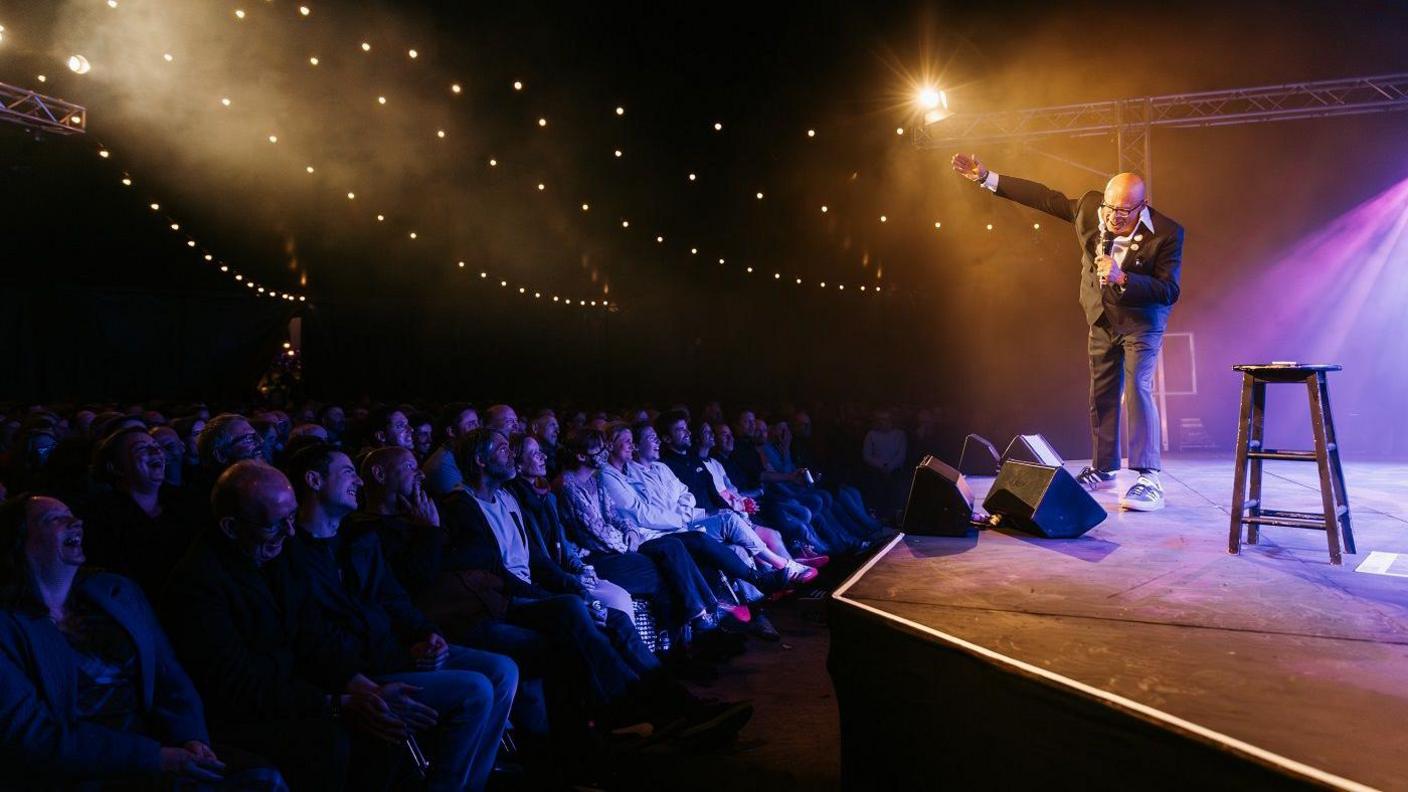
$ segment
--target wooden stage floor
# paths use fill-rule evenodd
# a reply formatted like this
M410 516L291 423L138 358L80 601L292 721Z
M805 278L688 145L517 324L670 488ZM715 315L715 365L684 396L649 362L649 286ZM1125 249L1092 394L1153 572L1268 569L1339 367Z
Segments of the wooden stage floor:
M1260 543L1233 557L1226 551L1232 482L1231 456L1166 458L1164 478L1168 508L1149 514L1121 512L1116 501L1133 476L1122 471L1117 489L1095 495L1111 515L1079 540L1047 540L1003 529L964 538L900 536L834 594L834 598L924 633L937 642L1079 696L1094 699L1315 784L1344 788L1408 789L1408 464L1348 462L1346 476L1358 555L1345 555L1343 567L1330 566L1323 531L1264 526ZM1320 504L1314 465L1268 462L1263 497L1269 508L1317 511ZM1375 555L1371 564L1389 574L1372 574L1362 567L1372 550L1404 556ZM969 480L980 502L993 479Z

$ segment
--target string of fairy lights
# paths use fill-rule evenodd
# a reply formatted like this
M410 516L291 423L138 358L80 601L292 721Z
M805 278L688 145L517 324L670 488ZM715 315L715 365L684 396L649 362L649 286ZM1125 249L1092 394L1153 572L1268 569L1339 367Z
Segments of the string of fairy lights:
M642 239L653 239L662 251L672 251L702 262L717 261L718 268L736 271L743 276L792 285L859 294L880 294L896 287L881 284L882 272L877 266L873 280L826 280L752 262L731 260L731 256L707 252L695 244L679 243L673 235L658 233L638 235ZM606 298L605 288L593 297L568 296L469 264L465 259L451 256L451 266L477 274L479 281L533 300L577 306L610 308L617 305ZM201 256L255 293L281 299L306 302L306 295L274 289L253 281L202 249ZM525 190L552 195L548 181L528 175L526 166L521 177ZM589 200L573 200L570 208L584 216L601 216L603 212ZM401 239L429 241L424 230L403 225L394 232ZM483 162L486 168L517 171L509 161L492 155ZM350 202L368 203L354 184L348 189L333 187ZM364 214L378 224L397 225L395 220L388 220L387 209L383 208ZM199 243L185 232L177 221L165 216L173 233L185 233L188 247L199 248ZM81 55L70 57L69 68L81 74L91 67ZM249 18L257 6L251 5L250 10L240 7L233 9L232 18L237 25ZM622 232L635 232L628 213L618 213L615 220ZM362 39L355 48L367 56L382 48ZM297 18L306 19L317 16L308 4L296 5ZM218 96L217 109L231 109L239 106L230 96ZM450 97L461 96L465 90L458 81L447 84ZM512 92L520 95L528 89L522 79L511 82ZM391 100L383 93L376 95L374 108L387 107ZM535 123L540 131L551 128L547 116L539 116ZM421 57L417 48L407 48L404 56L411 62ZM316 54L307 57L308 68L317 68L323 60ZM302 167L307 176L320 173L318 166L310 162ZM112 157L108 148L98 143L98 155L106 159ZM273 146L279 142L277 131L270 131L265 138ZM751 197L756 203L766 200L765 191L756 190ZM628 113L624 105L616 105L613 114L619 118ZM722 120L710 124L716 134L726 130ZM689 171L685 176L688 182L698 182L701 174ZM822 214L832 213L832 207L824 203L814 210ZM435 138L445 139L448 133L444 128L434 128ZM805 138L816 139L817 129L805 129ZM169 51L160 55L167 64L176 60ZM123 185L132 186L132 177L124 170ZM109 8L118 9L120 0L105 0ZM880 214L876 220L883 225L889 223L888 215ZM625 154L618 146L611 153L620 160ZM940 221L933 222L934 232L944 228ZM160 211L160 203L152 200L152 211ZM905 129L897 127L896 134L903 137ZM987 223L986 231L994 230L993 224Z

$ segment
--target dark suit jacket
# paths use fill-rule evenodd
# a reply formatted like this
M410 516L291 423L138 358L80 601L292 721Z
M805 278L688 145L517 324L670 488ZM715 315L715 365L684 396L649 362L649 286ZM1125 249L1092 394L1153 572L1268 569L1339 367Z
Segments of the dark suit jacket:
M287 580L306 589L306 593L318 606L320 615L346 655L357 658L357 665L364 673L380 674L410 671L414 667L409 648L439 630L414 605L391 571L382 554L379 535L372 531L338 538L336 556L301 531L284 545L291 573Z
M451 491L442 501L440 513L447 537L442 558L442 572L464 569L486 570L503 579L505 592L512 598L537 599L551 596L551 592L533 583L522 581L506 569L499 543L473 494L462 488ZM529 536L531 575L532 533L525 524L524 529Z
M1140 248L1128 250L1121 268L1129 275L1123 290L1113 286L1100 287L1094 264L1095 249L1099 241L1099 206L1104 198L1101 192L1090 191L1075 200L1038 183L1000 173L996 194L1074 224L1083 253L1080 289L1080 301L1088 322L1092 327L1104 314L1114 332L1121 334L1164 330L1172 307L1179 297L1179 283L1184 231L1178 223L1151 208L1152 231L1141 224L1135 233L1144 237L1136 242Z
M119 731L78 720L76 655L54 623L45 616L36 617L0 609L0 778L38 782L159 773L159 751L163 744L178 745L193 739L209 743L201 700L175 656L148 602L134 581L112 574L96 573L76 581L75 586L112 617L128 634L137 650L142 710L157 739L133 732Z
M231 724L325 715L325 696L341 692L358 671L355 659L345 656L326 629L311 602L297 599L298 587L268 583L290 574L283 554L259 568L240 554L230 540L214 528L204 531L174 570L167 587L164 612L173 628L171 637L182 659L204 695L213 721Z

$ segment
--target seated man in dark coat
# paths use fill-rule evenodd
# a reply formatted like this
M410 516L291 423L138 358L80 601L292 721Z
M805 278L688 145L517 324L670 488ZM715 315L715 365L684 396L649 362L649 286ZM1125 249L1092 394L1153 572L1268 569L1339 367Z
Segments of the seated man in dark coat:
M85 551L89 564L134 579L150 599L158 599L169 573L189 547L198 530L208 519L193 523L192 516L177 492L166 486L166 456L160 444L139 426L119 429L103 441L96 451L92 469L93 480L111 487L110 491L93 497L80 511L85 521Z
M289 546L290 580L305 590L347 656L356 658L358 667L380 683L411 685L408 726L432 730L435 740L429 778L430 789L483 789L493 768L518 682L517 667L506 656L449 645L436 628L412 603L387 565L377 533L341 536L341 520L356 509L361 481L346 454L328 444L302 448L289 459L289 473L299 500L295 535Z
M298 503L284 474L259 461L245 460L232 464L218 479L211 497L215 525L203 532L173 572L166 591L164 615L179 656L204 696L216 737L245 745L274 760L295 788L340 789L347 784L351 727L392 744L402 743L408 734L409 692L404 685L379 685L361 673L354 658L345 656L309 601L297 599L298 589L288 584L289 568L281 553L292 532Z
M147 600L133 581L110 573L84 573L83 527L61 500L20 494L0 508L0 690L0 777L5 785L51 789L89 782L120 782L125 790L173 783L249 789L285 789L277 771L231 748L211 749L200 698L177 660Z

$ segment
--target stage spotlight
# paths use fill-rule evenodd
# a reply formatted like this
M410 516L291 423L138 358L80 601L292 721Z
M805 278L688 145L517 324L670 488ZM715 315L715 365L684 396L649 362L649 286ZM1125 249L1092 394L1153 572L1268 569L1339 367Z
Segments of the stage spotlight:
M520 81L516 81L512 84L515 91L521 91L523 88L523 83Z
M823 213L827 213L829 210L828 206L824 205L820 207L820 211Z
M902 136L904 133L904 129L903 127L899 127L897 128L896 129L896 134Z
M125 186L132 186L132 179L125 177L120 182Z
M310 16L311 10L308 6L304 5L299 7L299 13L304 16Z
M307 173L311 174L315 172L315 170L314 166L308 165L305 169Z
M692 182L696 180L696 174L692 173L691 173L689 174L688 175L688 180Z
M268 135L268 139L270 143L277 143L278 139L277 135Z
M584 212L589 211L590 208L588 203L583 203L581 206L581 210Z
M234 13L237 19L243 20L246 15L245 11L241 9L236 9Z
M460 84L456 83L451 85L451 89L452 93L456 94L460 94L462 92L462 88Z
M418 51L414 49L410 49L408 52L408 57L412 59L418 59Z
M807 132L807 136L810 138L814 138L816 134L815 130L813 129L808 129Z
M933 110L940 106L941 100L941 93L932 87L925 87L920 90L918 94L918 101L921 107L926 110Z
M496 159L491 158L488 163L491 167L495 167L498 163Z
M99 151L99 156L106 159L110 157L110 152L104 149Z
M547 124L547 119L539 117L537 124L541 127L545 127Z
M368 52L371 50L371 46L369 42L361 42L361 48L364 52Z
M385 96L378 96L377 101L379 105L385 105L387 101Z
M171 62L175 59L173 55L169 53L164 53L163 58L166 62Z
M314 66L318 66L320 62L318 57L314 56L309 58L309 63Z
M764 197L764 193L762 192L757 192L755 195L757 200L762 200Z
M227 97L220 99L221 104L226 107L231 107L231 100Z
M87 59L81 55L72 55L67 61L68 68L72 71L78 74L87 74L91 69L91 65Z
M614 151L614 157L619 158L623 156L623 152L621 150L617 149L615 150Z
M716 122L713 126L715 131L721 131L723 127L722 123L720 123Z
M625 111L624 107L619 106L615 108L616 115L623 116Z
M443 129L437 131L437 137L442 139L445 138L446 134L444 130Z
M465 266L465 262L463 261L458 261L457 263L459 268L464 268Z

